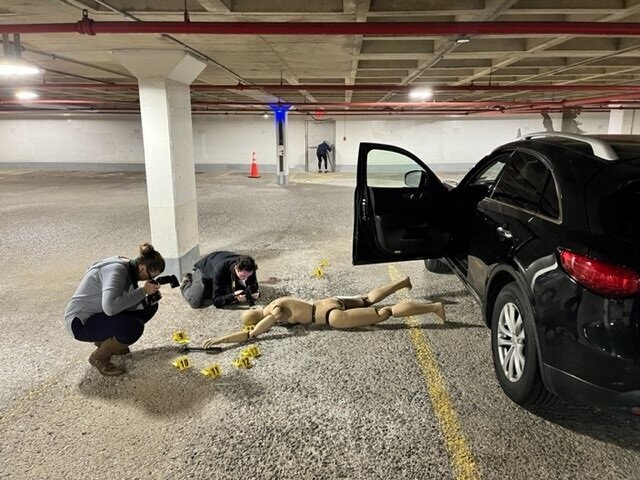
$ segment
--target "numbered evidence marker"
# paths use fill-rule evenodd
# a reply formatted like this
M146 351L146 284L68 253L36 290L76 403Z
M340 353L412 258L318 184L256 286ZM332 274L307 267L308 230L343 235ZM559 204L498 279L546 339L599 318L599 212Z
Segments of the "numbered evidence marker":
M172 333L172 340L180 344L189 343L190 341L189 337L185 331L183 331L177 330Z
M179 371L185 370L191 368L192 366L190 359L186 356L182 356L178 358L172 363Z
M222 370L219 364L215 363L199 371L204 375L210 377L214 380L222 375Z
M258 358L261 356L261 352L259 348L256 345L248 347L241 351L240 356L243 357L254 358Z
M237 358L231 363L238 368L246 369L250 369L253 366L251 362L250 357L242 357L242 356Z
M245 332L249 332L255 328L255 325L245 325L242 330Z
M322 277L325 275L324 270L329 264L329 263L326 259L322 259L318 264L312 273L312 276L317 277Z

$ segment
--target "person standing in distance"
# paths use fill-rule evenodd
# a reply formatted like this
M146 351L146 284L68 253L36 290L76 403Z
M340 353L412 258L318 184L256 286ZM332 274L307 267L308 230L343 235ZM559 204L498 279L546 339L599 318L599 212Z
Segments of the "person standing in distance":
M158 309L157 301L150 300L147 296L156 293L161 286L151 280L165 270L165 262L161 254L149 243L142 243L139 248L140 255L134 259L121 256L109 257L94 264L88 269L66 308L64 317L67 331L77 340L84 342L94 342L98 348L89 356L89 363L103 375L114 376L124 374L125 370L111 362L112 355L123 355L129 353L128 346L134 343L142 336L145 325L155 314ZM143 287L138 286L138 281L144 281Z
M223 308L227 306L247 302L253 304L253 300L259 298L260 293L256 275L257 265L252 257L227 251L220 251L207 254L195 263L192 273L184 274L180 289L184 298L192 308L200 308L213 305L217 308ZM251 300L247 300L247 295L251 295Z
M332 147L325 139L322 143L317 146L316 154L318 159L318 173L322 173L322 161L324 160L325 173L329 173L327 164L328 158L328 152L332 151Z

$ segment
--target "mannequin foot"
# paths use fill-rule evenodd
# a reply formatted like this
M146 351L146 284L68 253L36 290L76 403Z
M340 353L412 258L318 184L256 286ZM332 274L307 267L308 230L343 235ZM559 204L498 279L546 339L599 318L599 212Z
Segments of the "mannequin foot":
M435 302L434 305L436 308L435 313L441 318L443 323L446 323L446 315L445 311L444 306L441 302Z
M409 276L407 276L399 282L399 288L406 288L410 291L413 287Z

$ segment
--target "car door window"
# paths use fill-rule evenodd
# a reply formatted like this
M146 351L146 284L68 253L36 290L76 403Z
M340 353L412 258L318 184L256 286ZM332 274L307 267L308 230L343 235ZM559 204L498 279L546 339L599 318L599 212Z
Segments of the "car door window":
M508 157L508 155L501 155L495 159L491 164L484 169L479 172L475 177L470 180L469 184L470 186L477 185L485 185L490 187L494 185L496 179L504 167L505 164Z
M409 157L397 152L376 149L369 151L367 158L367 185L370 187L395 188L402 187L409 187L405 181L405 175L410 172L420 171L427 175L421 167Z
M512 155L504 168L492 195L493 199L528 210L535 213L537 208L549 175L549 170L540 160L533 156L522 152L517 152Z

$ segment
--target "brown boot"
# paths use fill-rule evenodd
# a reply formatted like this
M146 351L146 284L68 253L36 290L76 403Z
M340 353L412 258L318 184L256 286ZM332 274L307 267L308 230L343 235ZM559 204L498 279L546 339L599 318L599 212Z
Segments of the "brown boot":
M113 364L110 360L115 351L121 350L127 346L117 341L115 337L111 337L100 343L102 344L89 356L89 363L97 369L102 374L106 376L116 376L125 373L124 369Z
M121 344L122 348L119 349L112 354L117 356L129 354L130 352L129 346L125 344ZM95 347L100 347L100 345L104 342L94 342Z

